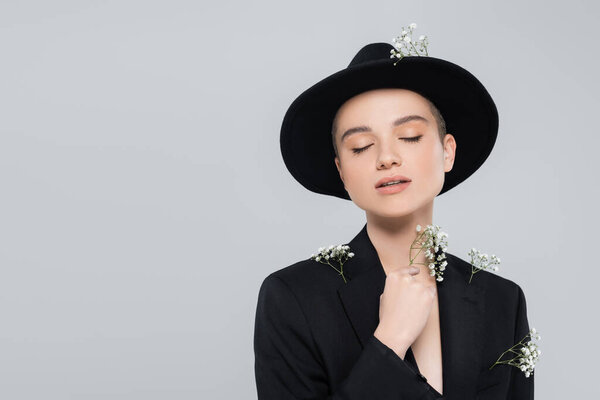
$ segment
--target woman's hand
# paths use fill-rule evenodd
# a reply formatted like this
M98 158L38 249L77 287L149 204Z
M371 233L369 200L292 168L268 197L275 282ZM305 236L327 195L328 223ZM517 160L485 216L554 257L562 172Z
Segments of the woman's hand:
M414 265L394 268L388 272L383 293L380 297L379 324L374 333L375 337L398 354L403 360L407 350L421 333L427 322L435 298L437 294L437 288L435 282L428 284L416 279L414 275L419 274L420 270L419 266Z

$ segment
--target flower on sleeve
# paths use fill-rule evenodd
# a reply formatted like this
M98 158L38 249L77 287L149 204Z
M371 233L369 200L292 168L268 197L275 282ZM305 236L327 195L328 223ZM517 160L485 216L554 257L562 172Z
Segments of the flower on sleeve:
M341 275L345 283L347 283L346 278L343 273L343 265L347 260L349 258L353 257L354 253L350 252L350 247L347 245L340 245L342 244L336 246L332 245L328 247L320 247L317 254L312 254L310 258L316 261L324 264L329 265ZM339 264L339 269L335 266L331 264L332 261Z
M518 368L523 371L526 377L529 377L533 372L536 364L541 354L538 344L530 340L526 343L524 342L527 338L540 340L541 336L537 333L535 328L531 328L530 331L523 339L501 354L497 361L488 369L491 370L496 364L507 364ZM512 359L501 361L499 360L507 353L511 353Z

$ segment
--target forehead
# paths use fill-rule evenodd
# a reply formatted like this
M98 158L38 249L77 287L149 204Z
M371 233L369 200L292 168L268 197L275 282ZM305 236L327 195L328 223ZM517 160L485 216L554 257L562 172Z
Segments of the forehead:
M350 114L355 114L372 113L378 110L391 111L398 113L410 113L420 111L429 111L429 104L426 98L418 93L407 89L397 88L385 88L381 89L376 89L361 93L351 98L341 105L338 111L338 118L346 118Z
M337 132L343 132L347 129L360 125L372 125L385 124L386 126L392 121L400 117L411 115L420 115L432 122L433 118L427 99L418 93L407 89L393 88L385 88L368 91L361 93L347 100L339 109L336 115ZM413 123L421 123L417 118Z

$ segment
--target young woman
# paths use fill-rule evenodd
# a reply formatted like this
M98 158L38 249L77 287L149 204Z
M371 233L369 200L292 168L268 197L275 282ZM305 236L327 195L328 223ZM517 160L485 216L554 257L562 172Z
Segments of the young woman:
M256 381L259 400L276 399L533 399L533 375L526 377L520 369L501 363L489 369L499 356L529 332L525 295L518 284L487 271L479 271L470 282L471 264L446 251L446 264L442 280L431 274L425 252L410 251L419 225L425 227L432 224L434 198L465 180L483 164L494 146L499 121L495 104L482 84L466 70L450 62L427 56L405 56L396 63L390 59L391 43L373 43L361 48L347 68L326 78L302 93L291 105L282 124L281 149L287 168L302 185L312 191L352 201L366 213L366 224L347 245L352 254L343 265L343 274L311 257L269 274L259 290L254 339Z

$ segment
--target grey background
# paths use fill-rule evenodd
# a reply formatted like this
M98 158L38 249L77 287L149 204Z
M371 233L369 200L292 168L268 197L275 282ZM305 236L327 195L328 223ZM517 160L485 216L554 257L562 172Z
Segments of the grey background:
M284 166L279 151L279 129L285 111L294 98L317 81L343 68L365 43L390 40L405 26L416 21L415 35L428 34L430 55L451 60L473 72L485 84L500 109L500 129L496 148L486 163L465 183L436 199L434 222L449 234L449 251L466 259L468 248L475 247L502 257L500 275L520 283L526 294L530 325L539 329L543 353L536 369L536 399L593 398L600 394L596 381L597 283L599 275L595 253L599 195L597 185L599 60L597 48L599 8L594 1L495 1L244 2L172 1L2 1L0 12L0 399L255 399L253 329L258 288L266 275L308 256L321 245L348 242L365 223L364 213L351 202L311 193L295 182Z

